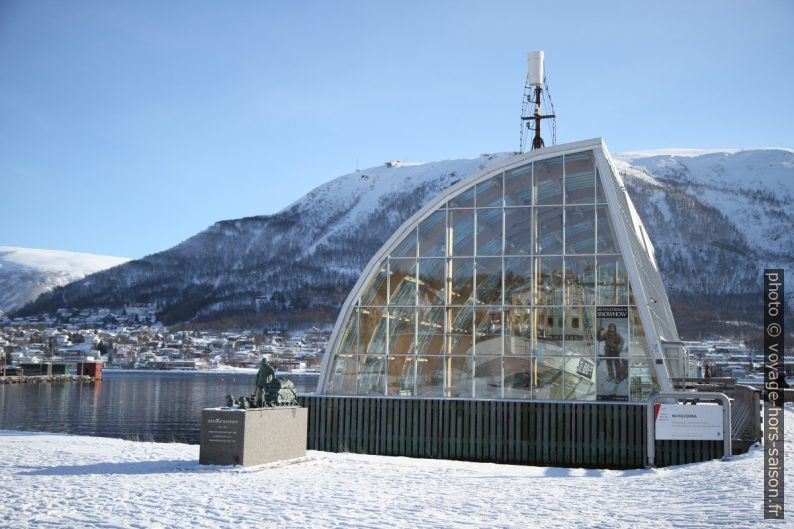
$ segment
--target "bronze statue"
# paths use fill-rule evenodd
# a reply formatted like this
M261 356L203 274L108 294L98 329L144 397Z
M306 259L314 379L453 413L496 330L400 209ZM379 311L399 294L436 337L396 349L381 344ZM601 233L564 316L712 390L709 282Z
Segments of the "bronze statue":
M268 364L267 359L263 358L256 376L255 393L249 397L243 396L236 399L233 395L227 395L226 400L227 407L232 407L236 405L239 409L246 409L279 406L298 405L297 396L294 384L289 380L276 377L274 369Z

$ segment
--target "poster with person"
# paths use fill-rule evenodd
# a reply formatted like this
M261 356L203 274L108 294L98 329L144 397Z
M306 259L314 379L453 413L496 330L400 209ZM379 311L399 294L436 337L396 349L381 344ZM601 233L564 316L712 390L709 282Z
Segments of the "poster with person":
M596 379L597 383L597 400L627 401L629 396L628 349L628 306L598 306L596 310L596 333L598 360Z

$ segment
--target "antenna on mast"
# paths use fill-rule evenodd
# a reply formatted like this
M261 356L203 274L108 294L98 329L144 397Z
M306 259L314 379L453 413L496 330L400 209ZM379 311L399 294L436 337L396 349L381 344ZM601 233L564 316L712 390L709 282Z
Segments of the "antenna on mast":
M520 152L524 152L525 144L528 139L528 131L534 131L531 146L532 150L544 147L545 143L541 135L541 121L545 119L552 119L552 144L556 143L556 116L549 96L547 106L551 108L551 114L542 114L543 93L544 87L548 96L548 87L545 82L544 67L544 51L533 51L528 53L528 72L523 101L521 118L522 122L520 144Z

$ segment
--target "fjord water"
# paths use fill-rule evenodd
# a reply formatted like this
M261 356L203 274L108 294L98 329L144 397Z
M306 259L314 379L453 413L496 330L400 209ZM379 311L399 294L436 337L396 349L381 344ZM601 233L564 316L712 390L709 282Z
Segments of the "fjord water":
M202 408L223 406L227 393L237 396L253 394L256 375L247 373L161 372L153 371L131 372L116 372L107 370L101 382L79 383L53 383L0 385L0 430L30 430L110 437L144 441L198 443L200 434L200 416ZM318 376L286 376L293 381L299 393L315 391Z

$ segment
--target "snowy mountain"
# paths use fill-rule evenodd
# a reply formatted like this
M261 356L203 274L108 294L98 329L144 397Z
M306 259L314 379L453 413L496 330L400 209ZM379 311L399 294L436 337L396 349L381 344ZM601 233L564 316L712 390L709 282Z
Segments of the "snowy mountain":
M11 312L34 300L41 294L49 291L56 287L62 286L94 273L130 261L126 258L112 257L82 253L0 246L0 316L5 312Z
M62 306L117 306L129 302L157 302L163 323L202 322L247 325L333 323L340 305L365 264L397 227L437 193L479 170L511 155L499 154L475 159L376 167L342 176L319 187L276 214L220 222L171 249L86 278L43 296L20 313L51 312ZM735 328L736 335L753 330L760 315L761 270L765 267L791 268L794 254L794 198L794 151L782 149L717 151L656 151L616 155L616 164L652 238L681 334L687 338L718 331L728 322L740 322Z

